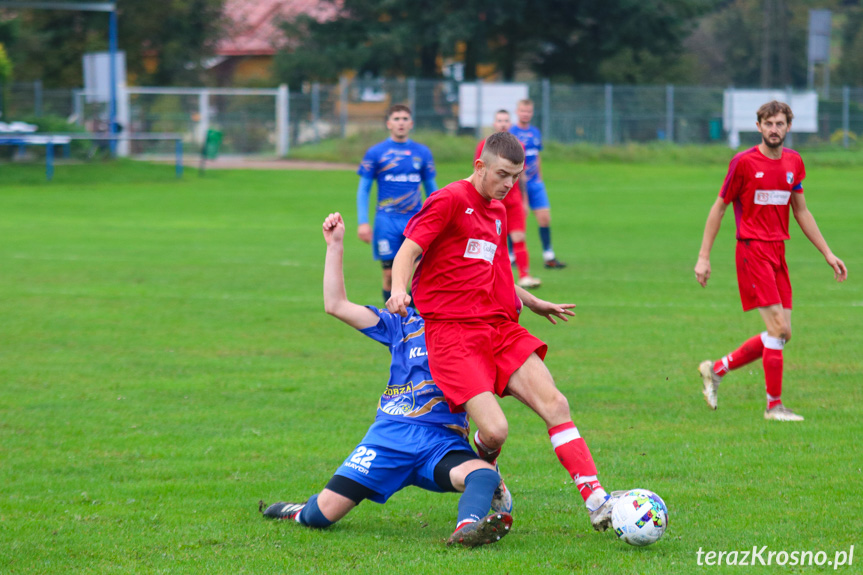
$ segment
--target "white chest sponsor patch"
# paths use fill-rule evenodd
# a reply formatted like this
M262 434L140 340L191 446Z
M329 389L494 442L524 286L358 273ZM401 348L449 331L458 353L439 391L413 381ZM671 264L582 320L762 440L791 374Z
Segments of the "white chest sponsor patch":
M493 243L478 239L469 239L464 256L465 258L476 259L482 259L492 264L497 247L497 245Z
M786 205L789 203L791 192L784 190L755 190L754 203L757 205Z

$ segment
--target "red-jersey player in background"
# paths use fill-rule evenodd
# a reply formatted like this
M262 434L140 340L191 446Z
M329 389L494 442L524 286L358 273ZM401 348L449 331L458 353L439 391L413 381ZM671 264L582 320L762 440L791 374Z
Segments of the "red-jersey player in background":
M389 311L404 316L411 299L406 290L416 259L422 255L412 282L414 302L426 322L426 339L432 376L453 409L464 409L478 428L474 438L481 458L494 462L508 434L508 422L495 396L511 395L535 411L545 422L554 452L584 498L593 528L603 531L611 524L611 509L618 493L608 495L597 479L597 470L589 450L573 422L566 397L557 388L543 360L548 347L516 322L522 304L556 324L555 317L566 320L575 304L554 304L537 298L515 285L506 252L506 215L502 200L512 189L524 167L524 150L517 138L507 132L490 135L470 177L451 184L433 194L405 228L406 239L393 262L393 293L387 304Z
M783 371L783 348L791 336L792 291L785 259L785 240L789 239L789 204L804 234L822 254L834 271L835 280L842 282L848 277L845 264L833 254L806 205L802 184L805 174L803 162L798 152L783 148L785 137L791 126L793 115L788 104L772 101L757 110L757 127L762 136L762 143L733 157L718 197L708 215L695 271L697 281L704 287L710 277L710 252L728 204L733 203L737 230L736 260L739 291L744 311L758 308L768 331L750 338L741 347L717 361L706 360L698 366L703 382L703 394L709 406L716 410L719 384L726 373L761 358L766 381L767 407L764 413L764 419L782 421L802 421L802 417L783 405L781 398Z
M541 280L530 275L529 264L529 255L525 240L526 222L526 216L522 194L517 182L502 201L506 209L507 227L517 270L519 276L518 285L523 288L530 289L540 287ZM509 132L511 125L510 113L502 109L496 112L493 127L496 132ZM474 161L480 157L486 140L481 140L477 146Z

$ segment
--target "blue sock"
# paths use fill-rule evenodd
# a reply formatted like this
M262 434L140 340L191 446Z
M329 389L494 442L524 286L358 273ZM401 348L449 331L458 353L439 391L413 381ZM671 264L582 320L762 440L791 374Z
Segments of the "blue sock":
M539 233L542 245L543 252L547 252L552 250L551 239L551 234L550 227L539 227Z
M465 490L459 500L458 507L457 525L466 520L478 521L488 514L495 490L500 482L500 476L496 471L489 469L479 469L469 473L465 479Z
M390 299L391 295L391 291L385 290L382 289L382 293L384 302L386 305L386 302Z
M299 518L299 523L308 527L323 528L330 526L333 522L328 520L321 512L317 504L318 495L316 494L309 498L309 499L305 506L300 513Z

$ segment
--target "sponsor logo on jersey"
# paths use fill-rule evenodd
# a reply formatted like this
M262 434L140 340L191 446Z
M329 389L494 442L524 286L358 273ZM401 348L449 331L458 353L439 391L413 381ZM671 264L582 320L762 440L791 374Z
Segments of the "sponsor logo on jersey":
M425 351L420 347L412 347L409 352L409 358L414 359L420 357L424 357L428 355L426 351Z
M764 172L758 172L755 174L755 178L763 178L764 174Z
M502 227L501 220L497 219L495 221L497 235L500 235L502 230Z
M465 214L469 214L467 215L473 214L474 210L471 208L467 208L465 212Z
M478 239L469 239L464 256L465 258L474 259L482 259L492 264L497 247L497 245L493 243Z
M422 160L419 156L415 156L413 157L412 158L412 163L413 167L415 170L419 170L422 166Z
M784 190L756 190L754 200L755 205L786 205L789 203L791 192Z
M389 415L394 415L399 416L409 414L415 407L415 403L414 388L411 381L404 385L389 385L381 398L379 409Z
M788 184L792 184L794 181L794 173L792 172L787 172L786 175L786 180Z
M419 174L387 174L383 177L385 182L406 182L417 183L421 182L421 178Z

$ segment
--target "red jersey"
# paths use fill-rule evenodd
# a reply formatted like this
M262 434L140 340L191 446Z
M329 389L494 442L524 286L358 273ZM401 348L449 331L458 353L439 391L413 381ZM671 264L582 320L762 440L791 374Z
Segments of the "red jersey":
M515 293L513 276L507 254L507 235L505 209L501 201L484 199L470 182L462 180L450 184L429 196L420 212L408 222L403 234L423 248L423 255L412 281L412 295L418 310L427 321L484 321L517 320L520 303Z
M733 203L737 230L737 239L743 240L750 239L765 241L783 241L789 239L789 205L792 193L803 193L802 181L805 177L805 170L803 162L799 154L791 149L784 149L781 158L776 160L764 156L757 146L734 156L730 163L728 172L719 194L726 204Z
M521 206L522 198L521 192L518 181L515 184L507 195L502 201L507 209L512 209L517 205ZM479 158L484 147L485 140L481 140L478 144L475 153L474 161Z

